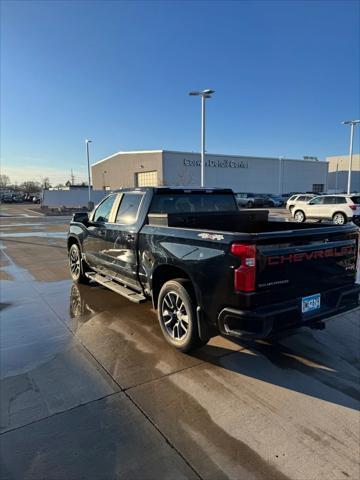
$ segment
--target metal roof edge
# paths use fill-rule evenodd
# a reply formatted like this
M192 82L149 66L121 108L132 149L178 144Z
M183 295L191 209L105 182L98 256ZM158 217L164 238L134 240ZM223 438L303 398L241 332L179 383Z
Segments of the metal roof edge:
M141 151L120 151L102 159L96 162L91 164L91 166L94 166L110 159L119 155L132 154L138 154L157 153L162 153L165 151L163 150L143 150Z

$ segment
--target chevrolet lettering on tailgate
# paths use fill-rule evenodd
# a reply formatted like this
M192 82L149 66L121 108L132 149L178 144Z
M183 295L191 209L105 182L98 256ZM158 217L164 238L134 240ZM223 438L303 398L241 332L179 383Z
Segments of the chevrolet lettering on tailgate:
M308 252L304 252L294 253L286 255L282 255L272 256L267 257L267 264L270 266L283 264L287 263L291 263L307 261L332 257L342 257L346 255L355 255L356 251L354 246L345 246L338 248L329 248L321 250L315 250Z

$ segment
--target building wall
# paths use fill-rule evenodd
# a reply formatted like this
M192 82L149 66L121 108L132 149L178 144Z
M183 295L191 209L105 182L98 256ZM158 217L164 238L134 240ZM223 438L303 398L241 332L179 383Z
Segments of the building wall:
M205 159L207 164L205 174L206 186L213 187L228 187L236 191L251 191L257 193L265 192L274 193L282 193L294 191L311 191L314 184L323 184L325 191L327 186L327 172L328 166L326 162L303 160L280 160L276 158L268 158L216 155L208 154ZM191 185L195 186L200 184L200 154L192 153L170 152L164 151L163 173L164 185Z
M326 157L329 164L329 191L334 192L343 192L347 191L348 174L349 164L349 155L344 155L340 156L336 156ZM352 162L351 191L355 191L360 192L360 154L354 154Z
M48 207L59 207L64 206L70 208L80 208L88 206L88 188L82 188L80 189L56 190L43 190L43 196L42 205ZM91 200L95 204L99 203L106 193L104 190L91 191Z
M118 153L101 161L96 163L91 166L93 186L94 190L103 189L113 190L120 188L131 187L135 185L135 173L158 170L158 179L160 186L163 182L162 171L162 151L153 151L151 152L138 152Z

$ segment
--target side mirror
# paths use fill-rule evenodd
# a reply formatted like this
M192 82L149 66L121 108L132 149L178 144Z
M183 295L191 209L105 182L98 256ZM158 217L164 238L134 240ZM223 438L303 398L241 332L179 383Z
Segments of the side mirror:
M314 205L314 202L310 201L307 203L310 205Z
M87 212L77 212L73 214L73 216L72 221L85 224L87 223L89 219L88 214Z

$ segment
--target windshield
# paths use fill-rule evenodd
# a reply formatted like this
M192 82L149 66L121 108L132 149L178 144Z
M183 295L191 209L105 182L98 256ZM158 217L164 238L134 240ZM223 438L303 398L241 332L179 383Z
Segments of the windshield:
M239 211L233 194L202 193L192 192L187 193L179 192L180 193L158 194L155 195L149 210L149 213L178 213L191 212L195 213L200 212L224 212Z

